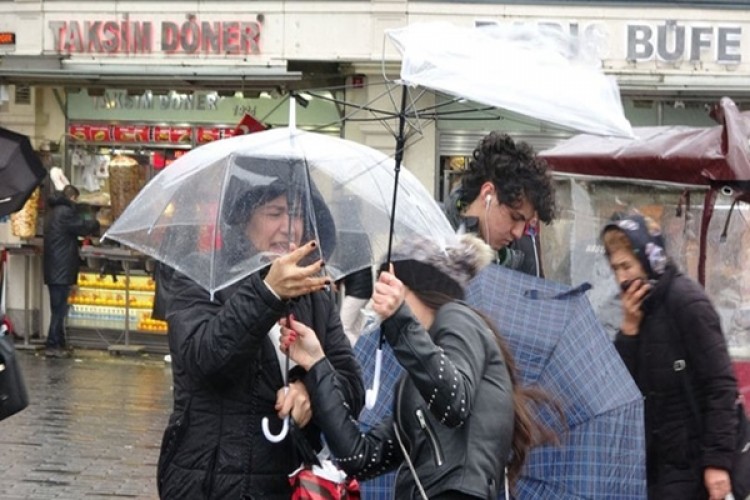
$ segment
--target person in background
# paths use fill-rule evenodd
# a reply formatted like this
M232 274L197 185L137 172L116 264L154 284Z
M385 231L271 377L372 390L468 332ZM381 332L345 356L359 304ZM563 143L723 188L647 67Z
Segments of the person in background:
M500 264L534 276L543 277L539 246L536 236L539 221L548 224L553 220L555 213L555 197L552 179L545 161L537 156L527 143L514 140L506 134L492 132L483 138L473 152L467 167L461 176L459 185L451 192L444 206L446 214L454 228L478 234L498 253L496 261Z
M645 416L648 498L656 500L724 499L732 490L728 471L732 466L738 424L736 411L737 385L718 315L702 288L680 272L666 254L663 239L656 224L639 214L617 216L605 225L601 236L614 277L622 289L621 300L623 319L615 339L615 346L645 398Z
M269 418L272 433L278 433L282 419L290 415L295 423L295 437L306 438L315 449L321 449L319 428L310 424L312 413L304 380L307 375L299 366L285 370L284 355L278 350L279 318L288 314L314 326L343 393L343 400L356 412L363 406L364 392L359 369L342 328L333 295L325 290L331 283L330 278L321 275L322 258L306 264L305 258L316 254L320 243L323 257L328 257L333 235L319 233L321 243L312 239L305 210L296 208L288 183L276 178L279 163L269 161L266 169L254 162L252 172L270 181L268 185L243 187L241 177L230 179L241 186L225 195L220 259L226 259L230 265L241 265L238 257L249 248L268 259L260 270L212 295L197 283L176 270L169 279L169 297L167 303L168 334L174 385L174 408L163 438L157 472L160 498L180 500L213 498L230 499L261 498L271 500L289 500L291 492L288 475L300 466L291 434L277 444L267 440L261 431L262 418ZM317 221L335 235L331 215L314 188L312 201ZM244 166L242 156L235 160ZM290 381L285 391L285 377Z
M476 237L465 235L460 244L441 250L430 242L412 242L395 252L391 270L380 274L372 298L373 309L383 320L381 327L397 358L407 373L399 382L393 416L383 420L366 434L361 433L353 412L345 403L343 390L332 366L320 345L316 332L301 321L282 319L281 347L307 372L305 383L311 398L315 422L319 425L338 464L349 474L359 478L375 477L401 465L393 498L413 498L453 500L493 498L506 487L506 466L510 484L514 484L535 436L547 435L530 417L528 405L539 393L516 386L513 362L498 333L486 318L462 302L465 284L494 257L492 250Z
M45 142L40 145L39 153L40 159L43 165L48 169L49 177L48 196L51 196L57 192L61 192L70 183L61 167L54 163L49 142Z
M372 269L368 267L354 272L344 277L339 284L344 286L344 295L341 302L340 309L341 318L344 331L352 346L354 346L359 338L363 327L363 315L361 311L366 305L373 291L373 282Z
M47 202L47 211L45 215L43 261L44 281L49 290L51 317L45 347L45 355L51 357L66 357L70 353L66 350L65 321L68 310L68 299L72 286L76 284L80 265L78 237L93 235L99 233L100 225L96 220L86 220L76 210L76 202L79 195L78 189L71 185L66 185L61 192L49 198Z

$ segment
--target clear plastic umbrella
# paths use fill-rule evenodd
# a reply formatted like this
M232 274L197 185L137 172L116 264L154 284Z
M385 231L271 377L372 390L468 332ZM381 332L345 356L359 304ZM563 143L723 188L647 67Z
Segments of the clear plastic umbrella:
M602 71L600 57L601 46L597 39L581 34L575 37L553 28L541 25L517 24L466 27L443 23L416 23L402 28L386 30L386 34L402 55L401 79L404 84L440 91L450 95L507 110L571 129L599 135L633 137L631 125L625 117L616 80Z
M188 276L213 293L253 273L268 264L274 253L285 253L287 248L259 251L245 237L249 213L261 201L283 194L289 199L290 210L304 218L302 240L315 239L319 241L317 258L324 257L327 271L335 280L385 259L388 250L394 189L394 160L374 149L346 140L285 127L219 141L198 148L181 157L146 185L105 235L156 259ZM417 235L444 245L455 235L438 204L417 179L407 171L402 171L398 185L396 216L393 222L393 244Z

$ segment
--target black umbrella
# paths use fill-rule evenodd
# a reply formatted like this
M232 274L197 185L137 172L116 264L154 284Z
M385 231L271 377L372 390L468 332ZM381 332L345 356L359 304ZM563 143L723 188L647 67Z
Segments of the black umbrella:
M21 209L34 190L46 176L46 170L32 147L28 137L0 127L0 216L8 215Z

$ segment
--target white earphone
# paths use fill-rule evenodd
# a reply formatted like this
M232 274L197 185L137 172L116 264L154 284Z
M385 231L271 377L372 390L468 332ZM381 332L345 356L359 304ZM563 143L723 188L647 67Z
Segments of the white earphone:
M489 207L491 203L492 198L491 194L487 194L485 198L485 201L486 207Z

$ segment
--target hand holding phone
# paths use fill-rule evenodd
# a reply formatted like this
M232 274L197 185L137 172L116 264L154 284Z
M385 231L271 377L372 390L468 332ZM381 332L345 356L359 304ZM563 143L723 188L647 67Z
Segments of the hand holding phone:
M653 287L654 281L641 278L635 278L635 279L623 281L620 285L622 292L621 296L623 311L623 319L620 330L626 335L637 335L643 315L642 306L645 299L647 298Z

